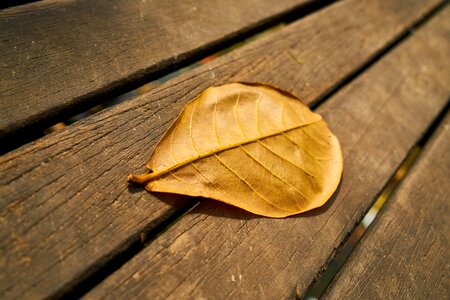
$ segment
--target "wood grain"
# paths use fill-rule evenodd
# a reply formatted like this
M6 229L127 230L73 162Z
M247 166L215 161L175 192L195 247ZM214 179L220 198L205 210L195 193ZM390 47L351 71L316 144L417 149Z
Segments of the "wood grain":
M355 0L341 2L255 41L216 60L183 75L142 96L95 115L1 157L0 162L0 274L0 295L4 298L36 296L41 297L58 294L70 289L140 237L141 232L152 229L186 205L186 199L164 198L160 195L152 195L139 188L128 187L125 178L128 173L141 172L152 148L188 100L192 99L208 86L233 81L259 81L271 83L293 92L310 104L338 84L439 3L435 0L400 1L390 2L375 0L363 2ZM440 108L442 95L447 96L446 81L443 54L447 48L441 45L440 34L433 41L441 46L418 51L418 63L429 64L430 71L440 57L441 69L429 79L417 79L420 86L426 81L432 91L429 102L408 108L415 115L417 109L422 115L410 130L415 134L400 137L405 150ZM397 154L389 159L382 175L388 174L403 154L399 149ZM372 116L363 103L354 105L367 115L352 116L356 118L367 118ZM396 70L386 78L392 84L397 83L397 74L404 71ZM343 124L353 125L351 116L344 115ZM230 208L217 205L219 212ZM389 93L390 89L380 89L379 93ZM382 181L381 175L374 173L374 178ZM348 138L357 139L357 134L351 133ZM358 154L360 161L368 154ZM357 216L348 224L350 229ZM327 114L330 121L334 114ZM316 274L312 268L309 274Z
M270 22L284 14L294 11L301 12L302 8L314 0L246 1L213 1L201 0L179 1L141 1L100 0L94 1L46 0L0 11L0 141L17 133L27 133L27 129L35 129L36 125L49 126L50 122L73 116L82 111L142 83L152 75L170 68L175 69L179 63L190 60L204 52Z
M177 299L181 298L204 299L280 299L301 297L321 268L365 213L404 157L445 105L450 94L450 62L443 61L450 50L449 36L450 32L450 7L416 33L318 109L340 141L344 152L344 173L340 188L328 205L311 212L282 220L262 218L206 200L160 236L126 264L86 295L87 300L105 297L116 299Z
M397 191L382 210L327 291L324 299L444 299L448 298L450 288L449 275L449 268L450 255L448 250L450 226L450 205L448 197L450 193L450 115L448 115L429 143L420 157Z

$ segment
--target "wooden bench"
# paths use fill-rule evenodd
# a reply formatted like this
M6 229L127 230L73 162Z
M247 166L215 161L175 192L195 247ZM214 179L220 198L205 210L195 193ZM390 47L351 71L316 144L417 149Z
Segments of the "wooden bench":
M415 145L423 147L419 157L324 294L325 298L447 298L449 293L449 230L450 156L448 103L450 94L450 9L443 0L369 0L321 1L303 0L201 1L85 1L43 0L0 10L0 139L4 154L0 157L0 299L68 298L157 298L241 299L304 298ZM332 199L324 207L286 219L263 218L215 201L149 193L126 182L126 174L142 172L149 153L185 104L208 86L235 81L267 82L292 92L323 116L342 144L345 165L342 182ZM249 41L212 60L178 75L143 94L99 112L51 134L40 136L45 128L252 36ZM256 34L282 23L263 35Z

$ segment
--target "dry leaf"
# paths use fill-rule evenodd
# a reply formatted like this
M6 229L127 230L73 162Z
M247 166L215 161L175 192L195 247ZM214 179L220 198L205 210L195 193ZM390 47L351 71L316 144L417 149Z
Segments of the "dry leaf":
M339 184L343 165L341 150L337 139L330 131L321 116L313 112L297 98L289 93L267 85L247 83L231 83L207 89L187 105L156 147L147 164L152 173L137 175L129 175L128 180L135 183L144 184L148 191L165 192L205 197L221 201L260 215L271 217L284 217L306 211L323 205L331 196Z

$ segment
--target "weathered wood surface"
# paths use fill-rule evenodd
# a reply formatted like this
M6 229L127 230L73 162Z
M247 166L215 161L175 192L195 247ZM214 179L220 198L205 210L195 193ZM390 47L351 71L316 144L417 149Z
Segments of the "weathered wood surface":
M20 129L34 128L36 124L47 125L61 114L65 117L74 115L78 112L126 89L143 82L150 75L176 65L220 44L291 12L315 1L312 0L288 0L214 1L202 0L180 1L141 1L101 0L93 1L47 0L11 8L0 12L0 140L6 136L10 136Z
M449 270L450 253L448 249L450 241L450 204L449 200L450 188L450 114L434 135L398 190L388 202L350 257L325 294L326 299L447 299L450 291Z
M275 219L263 218L206 200L166 231L126 264L87 294L86 298L139 299L177 299L181 298L204 299L284 299L302 295L323 265L369 208L372 202L411 148L446 103L450 93L450 62L445 59L450 50L450 7L410 38L317 109L329 123L330 127L339 139L343 148L345 165L342 183L334 198L324 207L298 216L285 219Z
M90 274L119 251L139 239L140 232L153 228L187 203L176 199L159 200L160 195L152 195L139 188L128 187L124 177L131 172L141 172L152 148L186 102L210 85L239 80L268 82L292 91L310 104L335 86L438 4L436 0L387 2L379 0L362 2L355 0L338 3L332 6L232 52L210 63L183 75L142 96L102 112L1 157L0 168L2 175L0 179L0 258L0 295L5 298L53 295L67 290ZM429 79L433 91L427 107L420 107L424 115L413 127L417 136L440 107L439 93L447 93L438 83ZM431 53L421 61L432 65L444 49L425 49ZM390 159L399 159L402 151ZM445 74L439 73L441 82ZM396 161L385 167L396 165ZM396 83L395 76L390 82Z

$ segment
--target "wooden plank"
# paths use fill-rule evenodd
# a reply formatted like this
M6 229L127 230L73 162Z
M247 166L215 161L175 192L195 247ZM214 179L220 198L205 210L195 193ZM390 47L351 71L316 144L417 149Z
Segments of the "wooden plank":
M374 199L410 149L445 105L450 94L450 61L443 62L450 50L450 8L447 8L422 29L320 107L317 111L322 114L341 142L345 162L343 180L334 198L324 207L298 216L285 219L274 219L264 218L206 200L155 240L126 264L87 294L86 298L109 297L119 299L137 298L160 299L196 298L207 299L280 299L300 297L330 256L365 213Z
M11 137L19 128L23 133L39 124L48 126L49 122L73 115L104 100L145 82L152 75L198 56L202 53L272 21L289 12L299 11L314 0L283 0L277 1L261 0L241 1L237 0L223 1L194 0L190 1L123 1L117 0L83 1L46 0L0 11L0 135L0 141L7 136Z
M33 296L42 297L63 293L90 275L118 253L140 239L140 233L154 228L178 210L182 209L186 201L149 194L140 188L129 187L125 180L126 173L141 172L152 148L187 101L210 85L239 80L268 82L292 91L310 104L338 84L439 3L435 0L400 1L390 2L371 0L364 3L356 0L341 2L238 49L212 62L183 75L142 96L97 114L78 123L1 157L0 166L0 258L0 290L4 298ZM414 125L421 129L440 106L440 97L429 101L430 108L421 107L427 114ZM436 85L432 95L447 92L436 83L430 82L431 87ZM441 49L428 49L436 57L442 57Z
M325 299L371 299L447 299L450 291L449 268L450 254L448 250L450 226L450 204L448 200L450 192L450 115L448 115L429 143L412 169L401 184L399 189L388 202L355 249L351 256L326 292Z

